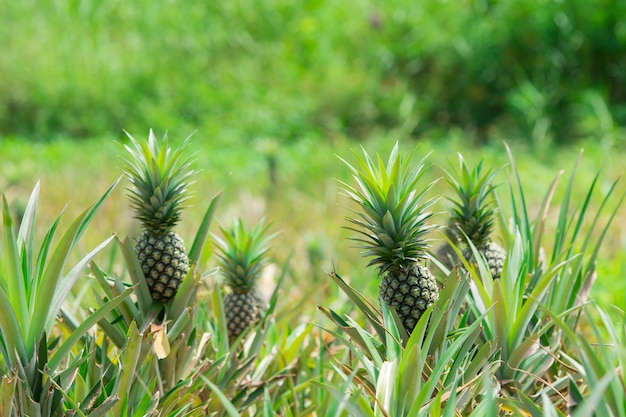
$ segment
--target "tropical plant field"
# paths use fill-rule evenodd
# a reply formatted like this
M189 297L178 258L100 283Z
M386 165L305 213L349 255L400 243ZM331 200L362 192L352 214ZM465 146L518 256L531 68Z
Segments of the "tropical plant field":
M481 183L473 173L480 158L472 151L465 156L466 177L455 159L440 156L456 146L452 140L448 144L400 142L398 155L424 158L423 170L412 184L387 162L394 141L380 140L362 143L378 172L369 181L382 180L381 199L392 187L400 193L418 190L416 214L425 231L416 234L424 249L419 258L431 271L439 294L408 331L394 309L378 299L379 271L360 256L358 234L346 219L360 211L345 194L362 192L344 160L355 169L364 152L352 142L330 149L325 165L289 170L290 152L311 156L312 149L282 149L248 166L232 157L246 172L227 174L227 168L207 165L200 149L192 162L177 165L191 170L181 183L172 179L173 188L190 195L176 228L189 248L189 267L171 300L155 302L134 246L142 229L129 200L134 184L149 184L121 176L132 157L129 139L111 145L68 142L40 145L11 144L30 178L43 175L31 193L22 177L6 188L3 212L2 303L2 415L154 415L593 415L623 415L625 395L623 375L624 351L623 285L619 282L621 254L609 246L619 244L620 206L625 190L610 168L591 175L597 168L569 150L573 161L561 172L529 171L527 156L517 162L514 149L486 150L482 162L491 174L481 187L496 186L480 197L492 216L491 238L507 251L498 279L472 242L450 235L455 181L471 190ZM241 268L250 272L255 293L251 320L230 324L242 312L233 313L229 295L235 294ZM26 153L63 154L73 148L93 151L42 165L27 167L33 160ZM192 135L186 147L174 140L170 151L188 159L195 149ZM336 174L315 184L305 179L317 168ZM451 243L455 261L450 265L435 249ZM259 180L249 189L241 188L250 174ZM372 231L392 227L381 217ZM154 158L153 170L169 165L161 158ZM147 136L134 135L137 144L147 143ZM555 181L537 181L550 172ZM208 172L194 172L201 165Z
M295 2L272 0L253 2L96 2L60 0L43 3L26 0L3 5L0 28L4 46L0 62L0 185L2 194L0 248L0 416L567 416L626 416L626 217L624 211L626 29L623 2L590 1L405 2Z

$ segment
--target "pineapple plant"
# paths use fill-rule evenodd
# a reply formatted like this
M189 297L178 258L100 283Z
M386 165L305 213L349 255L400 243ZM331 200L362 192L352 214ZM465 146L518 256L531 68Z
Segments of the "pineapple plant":
M220 226L222 237L215 236L217 248L217 262L222 280L231 291L224 297L224 308L229 338L233 340L260 319L264 307L264 303L257 293L257 283L269 261L267 254L269 249L268 243L275 235L266 236L268 226L264 226L261 220L254 229L248 230L241 219L237 219L231 227Z
M458 262L458 257L454 249L448 242L455 242L455 246L457 244L456 239L456 235L451 231L454 230L450 227L446 227L443 232L445 236L445 242L438 247L434 255L436 259L440 261L447 269L451 270Z
M433 199L424 202L425 195L435 183L418 189L418 184L426 170L425 158L415 165L411 163L412 155L400 154L397 142L385 164L379 155L375 162L363 148L364 158L355 153L358 163L356 167L345 160L340 158L351 170L357 187L341 182L344 192L348 198L357 203L358 209L352 209L354 216L348 216L347 221L352 224L347 228L357 233L357 237L351 238L358 243L364 257L371 258L368 266L377 266L379 275L382 279L379 286L379 297L389 306L395 309L407 332L411 332L426 309L438 299L439 289L434 277L423 261L429 244L425 236L433 229L427 222L433 215L426 210L434 203Z
M145 279L154 302L165 303L174 297L181 282L189 270L189 260L183 240L173 229L179 222L184 203L188 198L188 187L190 183L190 177L195 171L191 169L191 159L182 159L182 152L188 143L188 138L177 150L170 148L166 134L160 141L156 137L151 129L147 141L138 141L126 131L131 145L123 145L130 155L125 161L124 172L130 183L128 196L136 218L141 223L142 231L136 242L135 248Z
M484 170L482 160L471 169L459 153L459 168L452 171L446 171L446 180L451 186L455 194L453 198L448 198L453 204L450 215L449 223L447 232L453 242L463 248L463 257L469 261L473 259L474 253L467 243L469 239L484 258L494 279L500 278L506 254L505 250L499 245L491 240L495 211L492 202L489 198L494 189L492 181L498 171L493 169Z

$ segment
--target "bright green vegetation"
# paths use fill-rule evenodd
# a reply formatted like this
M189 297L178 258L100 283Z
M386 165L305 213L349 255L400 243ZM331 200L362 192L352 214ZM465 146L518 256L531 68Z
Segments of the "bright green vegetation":
M129 154L125 160L124 172L130 184L128 197L135 217L141 224L142 232L137 241L136 252L153 299L158 302L167 302L174 296L179 286L189 269L189 262L183 239L173 229L180 220L183 203L189 198L188 187L194 172L191 168L191 160L182 158L185 145L177 149L170 148L167 137L158 140L151 129L147 141L139 142L127 133L131 144L125 147Z
M155 301L133 242L142 234L123 186L117 184L128 155L115 141L57 141L44 144L7 141L2 166L20 173L4 186L2 253L0 260L0 406L5 415L16 416L19 408L30 415L61 416L75 409L80 415L133 416L159 415L362 416L498 415L506 412L544 416L585 415L622 416L626 399L623 374L614 371L625 366L623 311L611 307L607 301L620 305L625 290L614 287L624 262L615 245L615 231L623 227L624 184L615 180L620 154L607 158L605 170L596 175L603 152L591 145L588 157L579 158L568 148L545 164L520 147L493 146L480 153L461 151L470 168L480 161L500 169L494 177L495 221L489 237L507 250L500 277L494 281L487 260L473 244L467 260L462 247L454 249L463 266L451 271L425 251L424 225L444 225L446 216L426 214L444 208L454 189L437 180L461 147L455 138L420 143L381 136L364 142L365 158L344 165L333 153L346 161L359 152L355 142L300 141L279 147L267 142L246 147L211 147L210 142L167 141L173 153L195 150L196 182L176 230L189 243L189 270L170 299ZM385 265L388 276L397 264L406 268L396 249L404 244L420 249L407 252L407 259L426 256L439 297L430 297L429 308L377 300L377 286L386 279L392 288L394 276L382 277L367 266L361 255ZM235 335L229 323L235 287L255 288L263 304ZM345 230L346 205L352 211L362 250L353 247L354 230ZM224 294L223 272L247 277ZM281 233L269 241L259 220L265 216ZM417 225L417 241L391 242L410 232L408 225ZM11 204L29 193L36 176L43 179L22 206ZM214 230L213 218L224 224L238 218L233 229ZM442 243L445 231L430 231L426 237ZM430 169L410 160L409 151L421 156ZM413 307L419 310L413 322L402 315ZM136 136L139 148L158 141ZM53 215L64 207L63 201L73 200L59 220ZM209 238L212 231L221 238L221 251ZM354 200L341 195L341 183ZM267 262L260 277L257 266ZM29 165L36 154L40 164ZM562 174L553 166L563 164ZM77 218L67 225L63 218Z
M6 155L19 148L23 156L34 149L50 154L72 150L63 161L66 171L53 161L41 167L43 182L71 179L78 186L41 194L37 185L19 214L4 201L0 293L0 388L4 415L17 415L17 406L29 414L62 415L74 409L82 415L130 416L163 415L359 415L498 415L502 412L584 416L596 409L599 416L620 416L626 397L623 376L614 370L625 365L623 312L592 300L596 288L611 288L618 297L611 274L598 267L603 259L620 264L605 247L615 228L623 227L617 214L625 188L605 178L612 169L589 179L586 174L595 170L580 159L540 191L526 182L551 170L535 161L535 172L525 168L532 155L507 148L507 157L488 148L482 160L501 168L494 177L497 212L490 238L501 243L507 252L499 280L494 280L487 260L473 244L471 256L463 257L463 247L454 248L462 267L450 271L433 257L427 262L439 292L426 307L377 300L372 287L387 280L390 288L404 268L413 272L412 263L405 265L392 241L420 248L405 255L408 261L425 256L424 223L437 224L440 218L424 211L437 198L455 195L452 188L439 187L437 167L456 145L453 141L414 144L384 139L365 143L366 152L353 170L338 160L316 162L313 158L334 151L329 147L294 148L289 146L274 148L270 165L247 166L233 159L243 170L222 189L206 179L220 171L208 164L197 185L205 193L188 200L196 206L178 224L180 234L188 238L190 268L171 300L155 302L132 241L140 234L125 192L116 182L100 195L98 178L111 175L109 154L120 153L120 144L103 142L56 142L40 146L13 142ZM70 225L49 215L56 204L42 200L44 195L65 193L97 202L84 211L68 207L63 217L77 217ZM238 303L251 318L233 332L230 298L240 290L254 294L253 306ZM267 214L283 232L270 241L261 222L247 230L237 212L249 222ZM345 209L332 204L352 206L362 253L350 246L355 230L343 230ZM239 218L232 228L222 228L216 246L208 244L213 218ZM332 183L332 198L340 195L337 178L350 196L318 208L313 204ZM407 148L436 164L426 171L421 163L409 164ZM385 268L385 277L369 270L359 256L364 255ZM70 177L80 159L94 174L85 178ZM313 163L288 172L282 169L298 155ZM320 258L336 267L330 275L314 274ZM21 194L28 177L8 185L6 193ZM347 162L351 143L341 143L333 150ZM317 168L336 174L336 179L309 176ZM417 225L417 242L401 236L411 232L406 224ZM137 146L157 145L155 137L135 141ZM261 186L245 188L246 182L265 176ZM405 310L419 309L414 321L407 321ZM315 229L324 245L305 237ZM468 166L482 158L464 152ZM232 291L224 295L222 286L224 274ZM388 162L369 156L390 154Z
M3 4L0 23L0 190L3 194L0 245L0 416L85 416L493 416L497 415L626 417L626 350L626 217L623 213L626 106L626 24L626 2L601 0L462 2L434 0L349 1L111 2L25 0Z
M467 246L470 241L485 259L494 279L500 278L504 260L506 256L505 250L490 239L494 225L496 209L491 197L495 188L494 179L497 171L493 169L483 170L483 164L480 160L473 168L468 165L459 153L459 168L452 171L446 171L446 179L454 192L454 196L449 198L452 206L449 217L446 233L452 244L464 248L463 257L467 259L472 259L472 248ZM441 260L452 265L455 258L454 248L450 244L444 243L439 251L445 258Z
M364 150L364 158L357 155L355 167L345 160L342 161L350 168L356 185L342 183L345 194L359 206L347 219L351 225L347 228L357 233L359 237L353 237L364 257L371 259L368 266L376 266L382 278L379 289L379 297L397 312L405 330L410 333L426 310L438 300L439 289L435 278L425 264L427 245L427 237L434 227L430 222L433 213L429 211L436 200L424 200L430 189L436 185L436 180L426 185L420 183L427 170L426 157L418 162L411 161L411 157L401 153L396 142L386 163L379 154L373 158Z
M235 339L261 318L265 302L260 297L257 290L258 282L270 260L267 254L269 248L268 243L272 236L264 236L267 230L262 221L253 229L248 230L239 218L231 227L220 227L222 237L216 236L217 252L217 265L220 269L220 273L225 285L231 290L224 298L224 310L229 337Z
M626 13L624 2L602 0L463 2L427 1L313 1L305 3L281 0L210 2L190 0L183 7L173 2L93 2L62 0L44 2L28 0L4 3L0 23L3 52L0 61L0 133L41 140L61 135L83 138L127 131L138 132L150 127L181 137L196 129L218 139L274 137L289 141L305 137L367 137L373 129L398 130L397 137L458 127L483 140L503 132L509 137L521 137L540 148L551 142L565 143L587 137L607 144L623 142L626 93L626 25L618 18Z
M223 211L253 222L264 216L282 233L275 240L289 249L284 256L294 249L302 275L319 278L334 265L347 276L346 268L354 268L366 265L343 241L350 234L340 226L346 213L342 206L347 203L339 194L336 179L349 179L349 171L334 155L348 155L359 146L351 141L338 140L332 144L311 140L276 147L271 154L264 151L261 143L221 145L198 133L193 138L190 154L195 154L196 182L190 186L191 196L185 216L187 220L179 225L180 234L188 242L202 216L204 206L210 197L224 187L221 206ZM98 197L98 190L107 186L122 174L124 152L118 143L126 139L121 131L117 138L85 141L60 140L50 143L30 143L17 140L4 140L0 164L2 186L15 209L25 206L25 198L36 181L41 180L44 187L55 187L54 191L40 196L45 208L39 215L42 221L52 221L54 213L59 211L69 202L66 212L75 213ZM573 200L580 201L597 170L603 170L593 197L598 200L606 191L610 180L622 174L624 157L620 151L605 152L604 148L594 143L585 143L579 147L563 148L548 154L535 155L522 146L513 146L518 169L533 211L538 207L551 181L561 169L571 171L581 147L585 150L579 165L577 181L581 186L573 189ZM621 277L626 270L626 261L622 236L626 227L625 217L618 215L603 247L598 262L598 281L591 292L605 304L626 305L626 283L612 277ZM433 152L431 159L436 163L429 174L432 180L445 174L436 167L448 169L461 149L468 164L482 159L487 166L500 166L507 163L502 144L477 150L465 149L463 138L450 136L444 139L424 140L417 146L417 152ZM139 235L139 225L131 220L133 213L121 188L113 192L87 239L104 239L113 231L127 230L129 234ZM364 144L370 152L384 154L397 138L376 136ZM498 185L506 178L506 170L501 170L495 180L497 193L504 206L508 206L506 189ZM565 187L561 184L556 188L554 200L562 199ZM442 199L438 212L451 209L450 205ZM557 225L553 219L547 218L547 227L553 231ZM446 215L439 215L434 218L442 226L446 221ZM626 184L619 182L617 190L626 191ZM446 190L445 181L439 181L438 189ZM275 173L269 169L271 159L276 164ZM182 143L180 138L172 137L172 144ZM444 241L438 237L432 244L436 246ZM68 186L56 188L56 184L72 184ZM370 289L374 292L378 285L372 283Z

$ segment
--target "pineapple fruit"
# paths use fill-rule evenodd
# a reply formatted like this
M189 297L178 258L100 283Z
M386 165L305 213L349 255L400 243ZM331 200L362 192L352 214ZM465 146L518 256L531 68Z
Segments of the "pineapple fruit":
M367 266L376 265L382 278L379 288L379 295L384 302L395 310L407 331L411 332L426 309L438 299L439 291L435 278L423 262L428 245L426 235L433 228L426 223L433 215L426 210L433 204L433 200L423 201L425 194L435 184L425 187L417 185L425 171L425 158L414 166L411 162L411 155L407 156L399 153L398 142L390 154L386 167L380 156L374 161L363 148L364 158L355 153L358 163L356 167L342 159L352 172L357 187L342 182L343 190L348 197L358 204L359 208L353 210L354 216L346 218L352 225L347 228L359 234L354 238L365 257L372 258Z
M453 205L450 216L449 225L447 232L453 242L463 248L463 257L469 261L473 259L473 252L467 243L467 238L471 241L480 254L484 257L494 279L500 278L506 254L505 250L491 239L495 210L489 198L494 188L492 182L498 170L491 169L484 171L482 160L471 169L459 153L459 169L451 172L446 172L446 179L455 192L455 198L449 198Z
M263 225L263 220L252 230L247 230L241 219L237 219L230 228L220 227L222 238L215 236L217 247L217 263L224 282L231 290L224 298L224 308L229 338L233 340L260 319L264 306L264 301L257 295L256 284L269 260L267 255L268 251L268 243L275 235L265 236L268 227Z
M181 147L175 150L169 147L167 136L159 141L151 129L147 141L139 141L126 132L131 144L124 146L130 155L125 161L124 172L130 183L128 190L130 203L135 212L135 218L140 221L143 230L136 242L135 249L153 300L160 303L165 303L174 297L181 282L189 270L189 261L183 240L173 229L179 221L183 204L188 198L189 177L195 172L190 168L192 162L188 159L182 159L182 151L187 144L187 139Z

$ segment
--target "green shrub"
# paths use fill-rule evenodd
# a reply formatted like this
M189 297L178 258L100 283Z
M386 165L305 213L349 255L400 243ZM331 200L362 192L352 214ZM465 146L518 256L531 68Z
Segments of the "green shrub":
M383 46L391 57L391 68L398 78L408 78L415 93L424 103L420 109L425 128L435 125L460 125L486 136L495 125L505 128L514 128L514 132L537 142L554 140L563 143L578 137L597 134L578 121L583 112L585 116L600 119L604 116L602 106L590 106L588 92L592 90L615 118L612 124L624 124L626 64L623 52L626 45L626 27L616 19L626 11L624 3L600 0L589 1L571 0L560 2L506 0L494 2L444 2L434 0L423 2L409 12L402 2L395 2L395 10L391 9Z
M61 0L45 3L28 0L9 4L0 18L0 35L5 42L0 63L0 134L42 139L61 134L79 138L145 128L192 130L198 128L213 136L252 139L264 135L290 141L304 136L325 137L341 136L366 137L379 129L396 129L400 136L459 126L483 139L501 131L533 141L535 145L588 137L616 142L626 121L626 26L617 19L626 13L624 2L605 0L458 2L396 0L379 5L363 2L310 2L302 5L282 0L219 3L187 2L183 8L172 2L90 3Z

